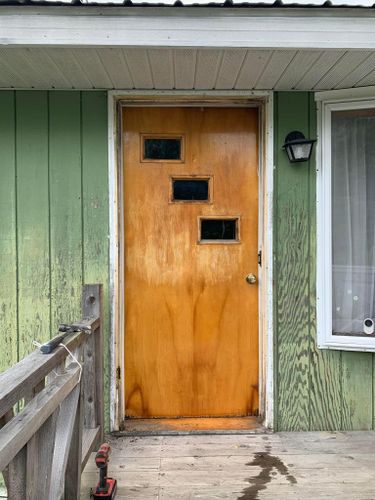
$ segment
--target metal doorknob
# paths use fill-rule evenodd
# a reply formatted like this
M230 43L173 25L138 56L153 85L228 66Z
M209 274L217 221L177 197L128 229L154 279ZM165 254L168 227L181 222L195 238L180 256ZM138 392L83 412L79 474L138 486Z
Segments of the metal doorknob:
M245 279L246 279L247 283L252 284L258 283L257 282L257 277L252 273L251 273L247 275Z

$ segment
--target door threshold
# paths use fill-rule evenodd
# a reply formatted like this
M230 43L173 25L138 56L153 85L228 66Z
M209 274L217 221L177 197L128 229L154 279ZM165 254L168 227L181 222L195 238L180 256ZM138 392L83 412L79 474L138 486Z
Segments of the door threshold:
M216 417L206 418L201 417L197 418L160 418L134 419L126 418L123 422L122 430L113 434L121 436L159 436L182 435L196 435L217 434L221 435L228 434L261 434L269 432L262 424L258 417Z

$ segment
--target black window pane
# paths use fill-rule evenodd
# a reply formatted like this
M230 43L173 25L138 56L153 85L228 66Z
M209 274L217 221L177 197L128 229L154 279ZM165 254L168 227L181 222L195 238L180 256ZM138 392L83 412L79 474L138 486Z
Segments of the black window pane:
M181 160L181 138L144 138L144 159L153 160Z
M178 179L180 180L175 179L173 182L173 200L181 200L192 201L196 200L203 201L209 199L209 179L202 180L190 179Z
M237 240L237 219L201 219L201 240Z

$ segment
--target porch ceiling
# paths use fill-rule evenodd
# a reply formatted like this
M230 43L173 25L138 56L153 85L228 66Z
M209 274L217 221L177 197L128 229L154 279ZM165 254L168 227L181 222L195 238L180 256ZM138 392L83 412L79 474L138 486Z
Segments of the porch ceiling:
M242 90L324 90L375 85L375 50L325 50L205 49L85 48L14 48L2 47L0 51L0 88L83 89L147 89L166 90L173 89L194 90L206 90L210 89L225 90L235 89Z

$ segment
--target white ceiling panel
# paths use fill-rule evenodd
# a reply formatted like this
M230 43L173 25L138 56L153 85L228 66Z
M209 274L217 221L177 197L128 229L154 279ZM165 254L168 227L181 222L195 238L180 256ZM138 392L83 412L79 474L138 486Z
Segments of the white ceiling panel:
M148 55L149 59L152 73L152 77L154 84L154 88L173 89L174 87L173 55L173 50L152 49L148 49Z
M321 51L315 51L308 50L304 51L299 51L295 56L276 84L276 87L280 90L286 90L295 89L297 84L304 76L306 72L309 68L313 67L321 55Z
M130 72L131 78L134 83L134 88L145 89L150 89L154 88L154 84L152 76L152 72L147 50L143 49L128 49L124 51L124 55Z
M272 51L266 50L251 50L253 51L248 51L238 76L235 86L236 89L245 89L254 88L261 74L262 74L272 55Z
M148 89L167 90L171 89L190 90L232 90L273 90L327 90L333 88L348 88L375 84L375 51L306 50L186 49L80 48L0 48L0 88L103 89Z
M370 86L375 85L375 70L371 72L365 77L356 83L355 87L364 86Z
M346 77L341 80L341 81L336 83L335 88L350 88L354 86L372 72L372 71L375 66L375 52L372 52L370 56L365 59L362 63L358 65L355 71L351 70Z
M194 89L195 76L197 57L197 50L185 49L180 50L174 50L174 61L175 83L175 89Z
M83 49L72 49L72 53L74 57L78 60L84 72L87 76L91 82L93 88L110 88L114 86L100 58L96 49L90 49L87 48Z
M257 82L255 86L256 89L273 89L278 81L284 73L288 66L291 62L296 54L297 51L281 50L279 51L274 51L263 72Z
M69 81L69 88L83 88L88 89L93 88L92 82L89 79L85 73L80 63L73 55L71 49L54 48L52 49L48 48L44 50L50 58L54 61L64 75L65 79ZM61 81L59 88L66 88Z
M197 54L195 74L195 81L194 88L201 90L207 89L211 89L215 88L215 84L217 79L218 72L220 68L223 57L223 51L219 50L205 49L207 50L199 50Z
M342 50L330 50L328 51L323 51L316 61L307 70L302 78L294 87L298 90L302 90L313 89L314 87L334 65L346 52Z
M13 69L16 74L24 81L26 82L30 88L53 88L51 75L49 73L49 67L46 60L45 68L38 72L39 59L36 54L27 49L12 49L11 51L3 50L1 52L1 61L9 67ZM64 86L66 85L66 79L61 78Z
M127 63L124 56L123 50L120 48L102 48L97 52L104 67L112 83L114 88L133 88L134 84L131 77Z
M340 82L351 73L354 74L359 65L367 59L371 55L370 51L352 51L346 53L324 76L314 87L316 89L333 89Z
M215 87L217 89L230 89L234 88L236 81L243 63L246 56L247 51L239 49L239 50L224 50L221 66L218 75Z

